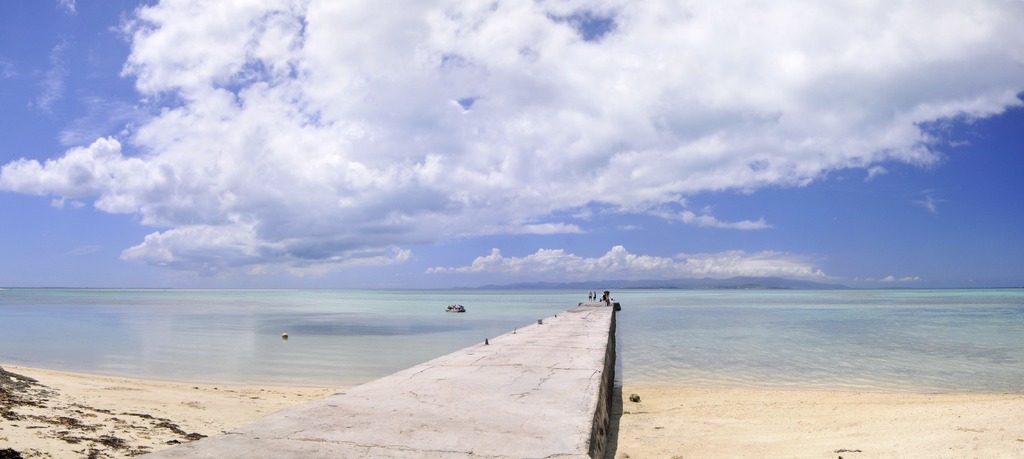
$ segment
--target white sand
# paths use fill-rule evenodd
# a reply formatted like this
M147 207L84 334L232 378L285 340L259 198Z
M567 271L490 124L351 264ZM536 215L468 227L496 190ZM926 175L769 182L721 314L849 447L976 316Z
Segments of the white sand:
M1024 394L930 394L718 388L681 388L628 385L623 388L623 402L615 458L846 458L1024 458ZM35 386L20 398L41 403L41 407L12 403L0 394L0 451L10 447L25 457L59 458L80 457L121 458L170 447L169 442L188 442L190 434L215 435L250 422L274 411L337 392L340 388L298 388L210 385L142 380L61 372L1 364L2 369L35 379L44 387ZM628 400L631 393L641 396L639 404Z
M207 436L219 434L281 409L338 392L339 388L329 388L213 385L154 381L72 373L0 364L3 370L37 380L38 384L18 397L40 405L11 404L0 392L0 450L12 448L24 457L59 458L87 457L108 458L129 457L170 447L177 442L188 442L196 433Z
M1024 458L1024 394L931 394L717 388L676 388L627 385L623 390L623 414L620 420L616 458L894 458ZM640 395L640 403L629 401L630 394Z

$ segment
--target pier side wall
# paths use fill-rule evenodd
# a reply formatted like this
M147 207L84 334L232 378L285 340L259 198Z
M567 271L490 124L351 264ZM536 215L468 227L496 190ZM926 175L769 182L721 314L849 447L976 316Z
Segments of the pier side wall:
M591 430L591 436L589 452L590 457L598 459L604 458L608 439L614 395L614 391L616 360L616 316L615 311L619 311L619 303L613 303L614 307L610 320L608 338L604 362L602 367L601 382Z

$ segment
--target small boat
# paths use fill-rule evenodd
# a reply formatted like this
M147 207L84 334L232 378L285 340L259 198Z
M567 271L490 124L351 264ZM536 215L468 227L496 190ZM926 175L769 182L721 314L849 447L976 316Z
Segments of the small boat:
M466 312L466 311L465 307L459 304L452 304L454 305L449 305L446 310L447 312L462 313Z

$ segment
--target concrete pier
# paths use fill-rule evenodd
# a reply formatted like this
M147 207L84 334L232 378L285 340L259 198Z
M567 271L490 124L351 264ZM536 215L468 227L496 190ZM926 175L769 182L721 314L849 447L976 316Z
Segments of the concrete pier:
M615 312L619 304L592 302L496 337L481 337L481 343L320 400L283 410L229 433L186 444L145 456L153 458L554 458L603 458L608 428L615 368Z

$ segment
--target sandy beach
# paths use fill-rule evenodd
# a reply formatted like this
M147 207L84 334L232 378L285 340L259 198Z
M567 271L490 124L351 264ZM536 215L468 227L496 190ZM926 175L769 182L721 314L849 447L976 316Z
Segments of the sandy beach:
M846 458L1024 458L1024 394L935 394L722 388L685 388L627 385L623 389L623 402L615 458ZM631 394L639 396L639 403L628 400Z
M892 392L866 392L625 385L614 458L848 458L1021 458L1024 454L1024 394L927 394ZM115 458L132 457L236 428L277 410L334 393L342 388L231 386L143 380L63 372L5 365L0 375L0 458L10 458L13 450L25 458ZM632 394L639 396L639 402L629 401Z
M281 409L338 392L339 388L216 385L155 381L63 372L10 365L0 366L0 458L22 457L27 458L120 458L137 456L229 430Z

